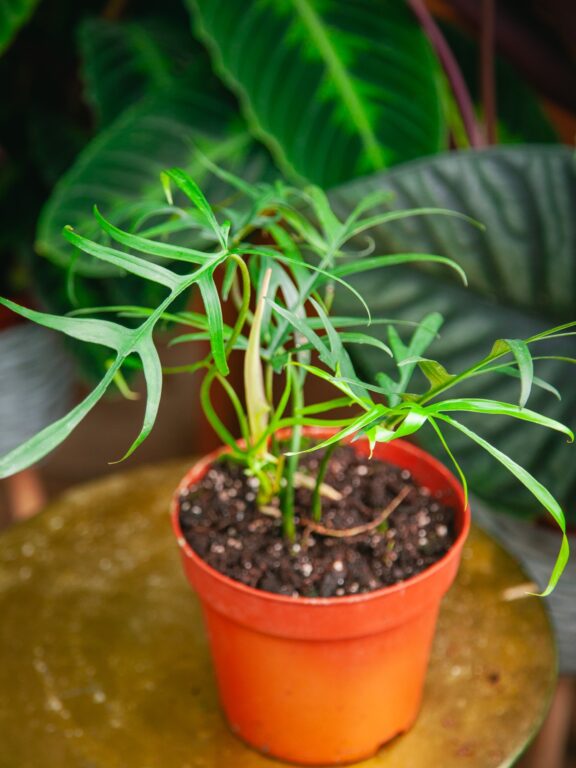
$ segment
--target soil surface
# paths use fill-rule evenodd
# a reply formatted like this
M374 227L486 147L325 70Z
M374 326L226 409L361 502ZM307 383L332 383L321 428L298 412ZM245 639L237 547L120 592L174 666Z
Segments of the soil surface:
M380 461L356 455L350 446L335 449L324 481L343 496L340 500L322 498L322 519L319 525L310 520L311 489L299 487L296 494L297 538L293 544L282 538L281 522L273 507L262 513L256 505L257 481L244 475L242 467L225 459L214 465L200 482L181 495L180 518L184 536L195 552L216 570L251 587L289 596L328 597L351 595L370 591L402 581L422 571L444 556L455 540L454 510L415 482L409 472ZM303 471L314 478L322 455L320 451L306 456ZM342 535L342 529L349 529L353 535ZM387 519L378 525L384 514Z

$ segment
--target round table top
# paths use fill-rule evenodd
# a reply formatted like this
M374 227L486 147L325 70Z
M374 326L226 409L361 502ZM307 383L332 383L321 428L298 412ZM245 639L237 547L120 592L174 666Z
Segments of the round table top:
M229 732L220 714L199 607L184 578L167 511L171 492L187 468L182 461L142 468L83 485L66 492L37 517L8 531L0 538L0 768L159 768L272 768L279 763L249 750ZM359 764L365 768L501 768L512 764L540 726L555 683L555 648L543 601L533 597L507 600L527 579L513 559L476 527L472 529L457 582L443 603L420 716L412 730L386 746L374 757Z

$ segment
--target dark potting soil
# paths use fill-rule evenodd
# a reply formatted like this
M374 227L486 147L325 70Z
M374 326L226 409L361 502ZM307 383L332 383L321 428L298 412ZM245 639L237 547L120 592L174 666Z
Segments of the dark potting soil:
M273 507L260 512L256 504L257 480L245 476L241 466L225 459L215 464L197 484L182 494L180 502L180 521L185 538L196 553L216 570L251 587L289 596L324 597L351 595L370 591L402 581L424 570L444 556L455 540L454 510L415 482L409 472L378 460L358 456L350 446L342 446L334 450L325 479L326 483L342 495L340 501L323 497L321 525L310 521L311 489L299 487L296 494L296 539L293 544L283 538L281 522ZM323 453L319 451L306 457L302 471L314 478ZM380 525L374 526L391 507L397 506ZM341 536L342 529L348 529L356 535Z

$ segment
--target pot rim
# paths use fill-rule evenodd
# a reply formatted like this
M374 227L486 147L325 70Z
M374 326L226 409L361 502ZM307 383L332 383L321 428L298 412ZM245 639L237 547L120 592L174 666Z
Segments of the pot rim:
M214 569L195 552L184 537L179 518L179 503L182 492L188 489L192 483L191 476L196 480L206 472L216 459L230 451L228 446L221 447L203 457L190 468L178 485L172 497L170 510L173 530L180 548L206 575L218 581L225 586L261 600L290 605L296 604L309 606L348 605L380 599L384 594L389 595L400 593L426 580L442 569L452 560L460 557L461 550L470 530L471 518L470 505L464 503L464 491L461 484L447 467L428 452L408 441L398 438L383 445L395 444L426 463L442 476L453 492L458 505L456 512L459 517L460 528L452 545L446 554L432 565L419 573L395 584L359 594L325 598L282 595L248 586ZM305 427L302 433L308 436L326 437L336 431L329 427ZM277 431L277 436L281 439L291 432L290 428ZM359 439L353 442L359 445L366 445L367 439ZM343 442L351 443L352 439L348 438Z

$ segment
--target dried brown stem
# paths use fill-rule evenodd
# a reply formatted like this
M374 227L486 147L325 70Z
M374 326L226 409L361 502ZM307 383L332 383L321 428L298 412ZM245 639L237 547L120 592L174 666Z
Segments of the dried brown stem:
M354 537L370 531L378 527L387 520L387 519L406 497L410 491L409 487L405 486L398 494L377 517L369 523L351 528L343 529L336 529L328 528L307 518L302 520L306 525L306 531L315 533L326 536L338 538Z

